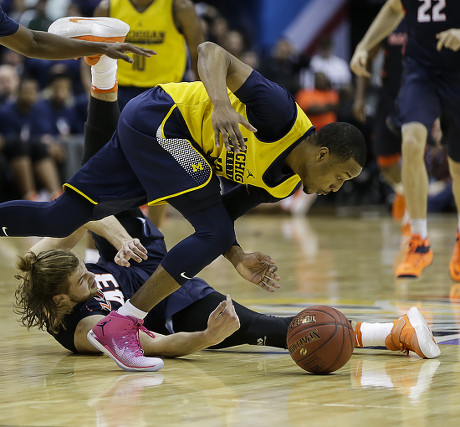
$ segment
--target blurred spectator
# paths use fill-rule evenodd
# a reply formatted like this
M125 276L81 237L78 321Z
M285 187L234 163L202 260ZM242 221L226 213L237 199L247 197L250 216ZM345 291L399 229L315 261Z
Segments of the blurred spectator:
M48 151L47 145L33 136L32 130L41 119L41 112L37 103L38 97L38 86L36 80L25 78L19 83L17 101L4 104L0 109L0 132L3 136L5 156L10 162L16 184L23 198L33 200L37 198L37 187L35 181L35 174L40 182L53 198L61 193L60 182L56 166Z
M28 10L32 12L30 16L30 20L27 26L32 30L47 31L52 22L52 21L48 16L46 12L47 0L38 0L34 7Z
M333 45L330 36L324 36L319 39L317 51L312 57L308 69L303 72L301 76L301 84L303 88L314 87L314 74L318 72L323 72L328 78L333 88L338 90L351 85L352 78L348 63L343 59L333 54Z
M283 86L294 96L300 88L300 70L308 66L308 58L304 55L298 53L287 39L282 38L277 41L269 56L262 61L261 70L262 74L271 80Z
M8 102L12 102L16 95L19 83L19 76L16 67L6 64L4 65L0 65L0 105Z
M296 101L312 122L316 129L318 131L327 124L338 121L336 113L339 101L339 95L331 86L330 82L325 74L321 72L317 72L315 75L315 84L313 89L301 89L296 95Z
M68 9L68 16L82 16L89 17L93 16L95 9L99 4L101 0L71 0Z

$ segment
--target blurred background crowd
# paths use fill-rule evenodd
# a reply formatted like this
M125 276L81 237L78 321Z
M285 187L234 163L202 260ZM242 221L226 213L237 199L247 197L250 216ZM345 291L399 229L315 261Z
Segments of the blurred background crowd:
M372 62L372 78L362 82L350 73L349 61L354 48L383 4L384 0L328 0L327 5L322 0L209 0L208 2L194 1L195 12L200 24L203 38L217 43L270 79L287 88L318 129L330 122L343 121L352 123L362 130L369 145L367 166L359 177L346 183L341 191L319 198L299 193L279 204L275 209L301 215L322 207L375 205L390 211L395 197L391 181L385 174L385 166L373 146L379 101L386 95L391 85L398 87L398 71L391 73L401 60L401 49L394 55L389 47L391 41L376 52ZM62 185L79 167L83 151L83 134L89 92L88 75L81 60L50 61L27 58L0 46L0 202L12 199L51 200L60 194ZM46 31L53 21L62 16L93 16L100 0L0 0L3 9L12 18L30 29ZM429 211L449 211L454 209L445 152L442 146L442 131L435 125L427 148L426 161L431 180ZM390 116L384 121L389 130L398 138L398 123L393 123ZM189 57L189 66L183 80L195 80L193 62ZM160 55L150 61L162 61Z

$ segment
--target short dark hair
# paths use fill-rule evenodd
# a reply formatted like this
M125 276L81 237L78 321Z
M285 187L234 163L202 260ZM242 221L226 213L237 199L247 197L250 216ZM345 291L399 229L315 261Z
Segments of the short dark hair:
M317 145L329 148L330 152L337 157L339 161L347 162L352 157L362 168L366 161L366 155L367 149L364 137L361 131L351 124L344 122L335 122L326 125L317 132Z

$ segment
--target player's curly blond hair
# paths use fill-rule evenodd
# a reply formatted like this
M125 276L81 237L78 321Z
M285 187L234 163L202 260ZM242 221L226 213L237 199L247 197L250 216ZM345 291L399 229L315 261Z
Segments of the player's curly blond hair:
M17 267L20 273L14 276L21 282L15 293L14 312L19 314L21 323L28 328L36 326L40 329L48 329L52 332L57 332L64 316L70 312L71 308L66 305L56 304L52 297L59 294L67 294L69 290L69 277L78 268L80 261L72 252L65 250L48 250L41 252L37 255L29 250L24 257L18 256Z

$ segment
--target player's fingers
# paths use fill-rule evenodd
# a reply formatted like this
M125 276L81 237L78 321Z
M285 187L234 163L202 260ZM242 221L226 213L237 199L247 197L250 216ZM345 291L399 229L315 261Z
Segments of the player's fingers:
M132 250L140 257L145 260L148 258L148 253L146 249L140 242L138 239L135 239L133 243L133 247Z
M443 48L447 34L448 33L442 32L444 33L440 33L436 36L438 37L438 41L436 47L437 50L439 51Z
M225 300L223 301L221 301L217 307L212 313L212 314L214 318L215 319L219 318L225 311L227 307L227 301Z
M232 127L229 127L228 131L228 140L230 141L231 145L232 146L235 153L239 153L240 149L239 148L239 137L235 131Z
M214 128L215 141L216 147L219 148L220 148L220 134L219 130L215 129Z
M257 133L257 129L252 125L242 116L241 124L248 130L255 133L256 131Z

